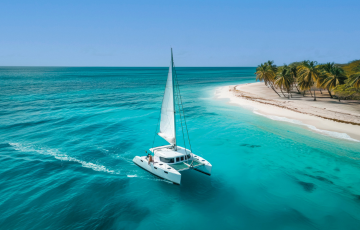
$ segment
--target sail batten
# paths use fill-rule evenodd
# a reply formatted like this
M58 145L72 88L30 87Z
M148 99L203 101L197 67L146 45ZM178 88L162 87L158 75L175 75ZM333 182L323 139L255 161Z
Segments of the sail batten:
M174 90L173 67L173 62L172 49L171 51L171 61L169 69L168 76L165 89L164 96L161 109L160 132L157 134L171 144L176 146L176 138L175 115Z

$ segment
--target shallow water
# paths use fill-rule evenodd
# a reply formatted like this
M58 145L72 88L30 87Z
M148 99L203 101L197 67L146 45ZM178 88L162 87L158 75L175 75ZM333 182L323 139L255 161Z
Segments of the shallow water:
M227 85L254 82L254 68L177 68L193 151L213 163L213 172L210 177L195 171L187 171L183 173L181 186L173 185L146 172L132 163L132 157L143 154L152 146L167 74L167 68L110 68L0 67L0 196L0 229L206 229L360 229L360 143L337 138L309 130L300 125L270 119L240 107L231 105L215 97L216 88ZM165 144L160 138L156 138L155 145Z

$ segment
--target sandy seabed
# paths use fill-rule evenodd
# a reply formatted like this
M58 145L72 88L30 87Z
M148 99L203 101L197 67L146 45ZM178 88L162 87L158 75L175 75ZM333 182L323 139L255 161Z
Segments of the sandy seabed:
M309 92L304 96L293 91L290 100L285 92L285 97L279 92L282 97L279 97L273 90L268 88L263 82L253 83L221 87L216 90L216 98L230 99L230 103L250 109L255 113L266 117L270 119L284 122L288 122L303 126L311 130L331 137L360 142L360 103L357 101L340 101L330 98L326 92L316 92L317 100L315 102Z

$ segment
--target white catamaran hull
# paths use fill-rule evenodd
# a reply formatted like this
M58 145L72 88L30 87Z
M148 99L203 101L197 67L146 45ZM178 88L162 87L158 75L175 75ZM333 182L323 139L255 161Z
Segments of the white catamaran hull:
M204 165L197 168L194 168L195 170L203 173L210 176L211 174L212 165L208 164L209 165Z
M166 164L159 165L159 163L152 163L148 164L148 161L145 156L141 157L138 156L134 157L133 162L140 167L153 174L161 178L165 179L174 183L180 185L181 179L181 174L177 171Z
M155 155L154 157L155 161L149 164L148 165L148 160L147 156L134 156L133 162L140 167L153 174L159 177L172 182L176 184L180 185L181 181L181 176L180 172L185 170L192 169L203 173L207 175L211 175L212 165L208 161L201 157L194 154L191 155L194 157L189 160L173 164L167 164L163 162L159 161L159 157ZM185 150L181 147L178 147L178 150Z
M210 176L211 174L212 166L208 161L201 157L194 154L193 155L194 159L198 160L196 161L202 164L202 166L194 167L195 170L203 173Z

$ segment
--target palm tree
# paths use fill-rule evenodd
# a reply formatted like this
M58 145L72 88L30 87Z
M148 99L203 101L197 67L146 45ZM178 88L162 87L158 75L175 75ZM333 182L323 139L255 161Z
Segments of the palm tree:
M264 81L266 86L270 86L279 97L281 97L277 92L274 87L273 83L275 79L275 75L273 71L273 67L269 66L268 63L264 63L264 64L259 65L256 70L256 82L257 80L262 81Z
M267 66L266 64L263 64L259 65L256 69L256 73L255 71L256 77L256 81L264 81L267 86L268 81L270 80L268 74L267 70Z
M319 80L321 84L320 85L322 85L323 81L327 78L331 70L335 65L335 64L333 61L332 63L328 62L328 63L320 65L319 64L319 68L323 70L324 74L321 76ZM329 94L332 99L332 96L330 90L327 88Z
M316 61L312 61L306 60L308 61L303 61L299 67L298 65L298 83L301 90L307 90L307 89L311 92L311 88L316 82L318 86L321 75L321 72L318 66ZM316 101L315 89L314 92L314 101Z
M343 84L347 78L343 69L339 67L334 65L334 63L327 63L321 68L325 71L325 75L322 77L321 82L321 87L323 87L327 89L330 96L332 98L331 90L335 88L337 86Z
M289 71L291 72L289 72L291 76L293 79L293 84L296 88L299 94L300 92L297 86L297 75L298 75L297 73L298 69L297 71L297 67L296 65L292 65L292 67L290 64Z
M269 66L269 67L271 71L275 74L277 72L278 68L277 69L276 65L272 64L275 62L273 61L267 60L269 61L265 63Z
M274 65L274 61L271 61L269 60L265 63L268 67L268 71L270 76L272 76L271 82L270 83L272 88L276 93L275 86L275 80L278 69L276 65ZM278 93L279 97L281 96ZM284 97L286 96L283 93Z
M319 68L320 68L326 72L330 72L330 71L335 65L335 64L333 61L332 63L328 62L328 63L320 65L319 64Z
M359 72L357 73L356 73L350 76L349 79L349 85L352 87L356 88L360 88L360 72Z
M281 89L281 93L283 88L288 94L288 98L290 99L290 91L294 82L293 78L290 73L290 68L286 65L284 65L276 76L275 84Z
M319 64L319 68L323 70L324 74L320 77L319 82L320 80L320 85L322 85L323 80L328 77L329 74L331 70L335 65L335 64L333 61L332 63L328 62L328 63L320 65ZM329 89L327 89L330 96L332 99L332 97L331 93Z

